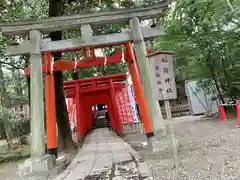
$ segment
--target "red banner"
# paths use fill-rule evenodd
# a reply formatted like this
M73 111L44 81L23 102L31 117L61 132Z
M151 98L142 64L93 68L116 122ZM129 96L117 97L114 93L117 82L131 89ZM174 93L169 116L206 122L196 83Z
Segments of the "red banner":
M120 118L122 122L123 123L132 124L134 120L133 119L131 106L128 93L128 88L126 87L121 90L115 93L118 95L116 96L117 100L117 104L120 117Z
M74 98L66 98L66 102L69 118L69 120L70 122L76 120L76 105L74 101Z

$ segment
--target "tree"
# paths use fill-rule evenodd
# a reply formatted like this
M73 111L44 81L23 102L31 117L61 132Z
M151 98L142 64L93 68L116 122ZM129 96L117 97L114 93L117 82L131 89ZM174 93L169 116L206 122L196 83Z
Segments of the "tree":
M12 140L12 131L11 125L9 122L9 114L8 109L10 105L10 103L8 93L6 89L5 83L4 76L1 63L0 64L0 129L2 130L3 134L3 136L6 140L9 148L11 148Z
M186 0L184 1L178 1L168 14L165 20L167 36L164 38L157 40L154 44L155 49L175 50L176 54L177 77L184 80L191 79L208 79L215 82L215 86L217 90L219 99L224 103L223 95L226 95L233 99L237 96L239 96L239 85L236 83L239 79L237 74L240 61L239 60L239 46L240 42L239 33L239 17L235 14L239 14L239 10L229 11L229 7L224 0L205 1L197 0ZM236 4L232 1L230 1L235 6Z

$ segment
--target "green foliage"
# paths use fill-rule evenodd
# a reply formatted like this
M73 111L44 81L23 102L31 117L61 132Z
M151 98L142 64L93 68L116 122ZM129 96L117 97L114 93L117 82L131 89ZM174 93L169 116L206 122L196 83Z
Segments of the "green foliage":
M177 75L177 78L182 80L193 79L210 79L214 81L216 86L220 86L221 90L230 97L239 96L239 92L240 88L239 83L240 79L239 68L240 60L239 56L240 50L240 28L239 3L236 1L230 1L234 7L233 12L226 2L226 0L183 0L177 2L174 7L170 10L168 15L165 20L166 30L167 36L161 39L156 40L154 44L154 48L157 49L171 50L175 51Z
M72 14L80 12L97 11L105 10L109 8L113 9L117 8L126 7L132 7L136 5L130 0L120 1L108 0L104 0L99 3L99 1L88 1L84 4L78 2L73 0L72 2L71 0L71 5L67 6L66 10L67 14L70 14L69 9L70 8L74 5L73 9L77 9ZM126 64L122 63L121 64L117 64L111 65L106 67L103 65L99 67L92 67L79 70L77 70L79 78L86 78L90 77L107 75L109 74L122 73L127 71L126 66ZM100 26L96 29L94 30L93 35L101 35L108 34L117 33L121 32L121 28L128 26L125 24L105 24L107 25ZM67 38L76 38L80 36L81 34L80 30L71 30L69 31L64 33L64 37ZM65 60L71 61L76 57L80 57L75 53L65 53L64 56ZM117 48L106 48L102 50L106 56L113 54L116 49ZM72 72L66 72L64 73L65 77L65 80L69 80L72 79L72 75L71 77Z
M25 99L28 91L30 87L29 82L30 84L29 77L28 79L24 77L23 72L24 67L28 66L29 61L27 56L11 57L4 57L3 53L4 49L7 45L15 45L22 41L25 37L6 37L0 34L0 69L1 73L0 82L0 96L4 100L0 100L2 109L7 110L1 112L0 123L0 131L4 133L4 138L8 137L10 130L12 135L7 138L10 143L12 136L24 134L21 129L26 129L26 128L21 118L17 115L13 117L10 112L11 108L10 99ZM88 1L70 0L66 1L62 0L44 0L40 1L34 0L30 1L26 0L18 0L14 1L4 0L0 0L0 22L11 22L16 20L39 19L54 15L70 15L77 14L81 12L85 12L100 11L109 9L109 10L117 8L127 7L131 7L135 6L135 2L132 0L86 0ZM85 69L77 70L80 78L85 78L94 76L98 76L122 72L126 72L126 64L122 63L122 64L113 65L106 67L103 66L99 67L93 67ZM98 28L93 34L96 35L119 32L124 25L120 24L121 25L105 25ZM74 30L69 30L62 33L64 39L69 38L75 38L81 36L80 29L72 29ZM71 61L79 55L75 53L67 53L63 55L63 59L67 61ZM64 79L68 80L72 79L72 72L64 72ZM104 50L106 55L111 54L115 49L110 48ZM51 4L57 5L52 7Z

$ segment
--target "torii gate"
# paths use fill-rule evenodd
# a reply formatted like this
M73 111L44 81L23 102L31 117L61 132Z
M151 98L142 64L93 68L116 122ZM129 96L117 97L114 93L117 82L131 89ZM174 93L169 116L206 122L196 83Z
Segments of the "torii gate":
M118 133L123 133L123 128L120 120L118 110L117 112L116 91L117 89L121 89L125 87L125 83L122 81L126 79L126 74L116 74L112 75L109 75L101 77L95 77L84 79L75 80L64 82L64 88L66 95L66 97L70 97L74 99L76 106L76 117L77 123L76 121L78 137L84 136L92 127L92 115L88 112L92 111L92 105L101 104L106 104L109 110L109 114L113 130Z
M31 143L31 157L37 157L45 155L44 148L44 116L43 93L43 83L42 79L43 73L42 68L42 52L46 53L46 64L48 64L46 68L49 68L51 63L51 52L64 52L75 51L85 47L99 48L114 45L119 45L124 44L130 58L128 61L129 71L134 81L135 92L139 98L148 100L146 104L139 107L141 112L145 112L146 120L151 118L155 131L164 131L163 121L160 109L153 94L153 85L151 75L151 71L147 56L144 40L148 40L164 34L163 29L146 27L140 27L140 20L143 20L157 17L163 15L164 11L168 6L168 1L164 1L159 4L146 7L118 10L110 12L102 12L79 15L58 17L42 20L22 22L18 22L11 24L1 24L0 26L3 33L14 36L24 35L29 33L29 40L26 40L21 44L17 46L11 46L6 49L5 55L18 55L30 53L31 72L31 126L32 140L35 143ZM102 25L108 23L120 23L130 21L131 30L127 29L120 33L97 36L92 36L90 27L96 25ZM44 33L55 31L71 29L81 27L82 33L82 37L78 39L69 39L57 41L46 41L42 40L41 32ZM146 123L149 127L145 127L149 145L151 145L151 139L154 135L151 125L152 124ZM142 81L142 86L138 76L138 70L131 44L133 42ZM51 85L53 76L48 76L50 89L54 89L55 88ZM54 100L49 94L49 99ZM53 149L49 149L51 154L52 150Z

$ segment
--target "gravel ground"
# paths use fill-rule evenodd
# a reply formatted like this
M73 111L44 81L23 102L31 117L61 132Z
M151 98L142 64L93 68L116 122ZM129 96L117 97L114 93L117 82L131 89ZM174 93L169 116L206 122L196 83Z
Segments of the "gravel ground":
M179 144L179 152L181 164L180 175L176 178L174 172L174 162L170 151L163 154L156 154L146 157L145 162L151 167L154 179L157 180L171 180L175 179L188 180L234 180L240 179L240 129L235 128L235 120L218 123L214 120L201 120L197 121L181 121L178 123L174 123L175 134ZM141 146L141 142L146 140L145 137L138 132L134 133L128 131L124 137L125 140L134 148L141 153L146 152Z

